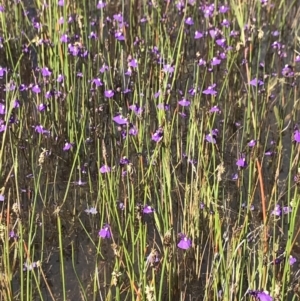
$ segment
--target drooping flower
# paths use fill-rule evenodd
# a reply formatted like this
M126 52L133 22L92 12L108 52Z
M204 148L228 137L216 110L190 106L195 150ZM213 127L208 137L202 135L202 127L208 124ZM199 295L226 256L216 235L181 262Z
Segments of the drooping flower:
M189 17L185 20L185 24L189 25L193 25L194 23L193 19L190 17Z
M44 67L41 69L41 73L43 77L47 77L51 76L52 72L50 71L48 67Z
M177 245L178 248L186 250L190 248L192 246L192 242L185 234L181 233L179 235L180 239L179 243Z
M107 239L111 238L111 236L110 225L108 224L104 224L102 228L98 233L98 235L102 238Z
M194 39L199 39L203 37L204 36L202 32L196 30L194 35Z
M2 194L0 194L0 202L3 202L5 200L5 196Z
M280 205L277 204L275 207L275 208L271 213L271 215L280 216L281 214L281 209Z
M213 106L209 111L209 113L221 113L221 111L219 107L217 106Z
M32 92L37 93L35 94L39 94L41 91L40 86L39 88L39 84L38 86L37 84L32 87Z
M295 142L300 143L300 132L297 128L294 132L293 139Z
M174 72L174 67L172 65L168 64L167 64L163 66L163 71L167 73L171 73L170 74Z

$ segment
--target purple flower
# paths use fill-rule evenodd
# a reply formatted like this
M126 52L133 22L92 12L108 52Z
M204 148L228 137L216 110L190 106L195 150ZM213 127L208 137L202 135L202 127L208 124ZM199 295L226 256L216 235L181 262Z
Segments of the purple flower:
M112 90L106 90L104 93L105 97L110 98L114 96L114 91Z
M111 170L109 166L105 165L104 165L99 169L100 173L104 174L102 173L107 173L111 171L109 170Z
M23 270L26 271L30 271L37 267L38 266L37 262L33 262L31 263L28 261L24 263L24 267Z
M114 118L113 116L113 121L120 125L123 125L128 124L127 118L125 118L120 114L116 115Z
M258 86L262 86L264 84L263 81L260 80L256 78L252 79L249 83L251 85L257 87Z
M271 213L271 215L280 216L281 214L281 209L280 205L276 205L275 208Z
M118 41L122 41L125 40L123 33L120 31L119 31L115 33L115 37Z
M217 106L213 106L209 111L209 113L221 113L221 111L219 107Z
M167 111L169 111L170 107L170 105L166 103L161 103L157 105L157 108L160 109Z
M0 115L5 115L6 113L5 105L1 103L0 104Z
M93 215L97 214L97 211L95 207L91 207L89 208L88 208L84 211L88 214L93 214Z
M248 143L248 146L252 148L253 147L256 145L256 140L252 140L254 139L250 140Z
M38 109L39 112L43 112L47 109L47 105L42 103L43 104L39 104L37 109Z
M218 65L222 62L221 61L219 58L215 57L213 57L211 61L211 65L214 66Z
M60 83L64 81L64 76L61 74L59 74L57 78L57 82Z
M3 202L5 199L4 195L0 194L0 202Z
M98 8L96 9L101 9L105 7L106 5L106 3L100 0L99 0L96 7Z
M221 23L221 25L225 27L229 27L230 26L230 22L226 19L224 19Z
M257 292L256 297L257 298L261 301L271 301L274 299L266 292Z
M107 239L111 238L111 236L110 225L106 224L104 224L102 228L99 232L98 235L102 238Z
M151 139L156 142L156 143L161 141L163 138L163 128L160 127L160 128L156 130L156 132L152 134L152 138Z
M69 38L67 34L63 34L60 38L60 41L63 43L68 43L69 42Z
M179 105L185 107L190 105L190 101L188 101L188 100L184 98L179 101L178 102Z
M0 78L4 77L7 72L7 68L4 68L0 66Z
M42 125L38 125L36 126L35 127L35 132L39 133L40 134L46 134L46 135L50 134L50 131L49 130L45 130L43 126Z
M200 32L196 30L194 35L194 39L199 39L203 37L203 33Z
M129 130L128 131L129 135L134 136L136 136L138 134L138 130L137 127L136 127L132 124L130 122L129 126Z
M100 78L95 78L92 80L91 81L92 86L93 84L97 87L104 85L103 84Z
M292 266L295 262L296 264L297 259L294 257L290 255L289 260L289 264Z
M68 142L66 142L63 148L63 151L68 151L73 148L73 144Z
M39 94L41 91L40 87L38 86L40 85L34 85L32 88L32 92L37 93L35 94Z
M138 63L136 59L131 59L130 61L129 59L128 65L129 67L136 68L138 65Z
M213 84L213 85L208 87L207 89L202 92L203 94L208 95L216 95L217 93L218 92L214 90L214 88L216 85L217 84Z
M143 108L141 107L137 104L133 104L129 106L129 109L133 111L136 115L141 115L143 111Z
M219 12L222 13L226 13L229 9L230 8L226 5L223 5L219 7Z
M104 73L105 71L109 70L109 66L108 66L104 64L103 65L99 70L100 73Z
M194 23L193 19L190 17L189 17L185 20L185 24L189 25L193 25Z
M236 161L236 165L240 168L244 168L248 166L247 165L246 159L244 155L241 155L239 159Z
M152 207L148 205L145 205L143 208L143 213L145 214L149 214L155 212L155 209Z
M216 139L218 134L218 129L215 129L210 132L212 133L207 134L205 137L205 139L207 142L215 144L216 143Z
M293 141L298 142L296 143L300 143L300 132L298 129L294 131Z
M165 66L164 64L163 70L164 72L169 73L173 73L174 71L174 66L173 68L170 64L166 64Z
M180 240L178 244L177 245L178 248L186 250L190 248L192 245L192 243L190 239L185 235L181 233L178 235L180 236Z
M51 76L52 72L50 71L48 67L45 67L41 69L41 73L43 77L47 77Z

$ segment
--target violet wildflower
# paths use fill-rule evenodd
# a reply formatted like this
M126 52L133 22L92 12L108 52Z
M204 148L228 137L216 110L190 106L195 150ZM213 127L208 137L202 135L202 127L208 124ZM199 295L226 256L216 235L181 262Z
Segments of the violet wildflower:
M39 112L43 112L47 109L47 105L42 103L43 104L39 104L38 106L38 110Z
M214 90L214 88L216 85L217 84L213 84L213 85L208 87L207 89L202 92L203 94L208 95L216 95L217 93L218 92Z
M129 109L133 111L136 115L141 115L143 111L143 108L141 107L137 104L133 104L129 106Z
M0 194L0 202L3 202L5 200L5 196L2 194Z
M112 90L106 90L104 93L105 97L110 98L112 98L114 95L114 91Z
M178 248L185 250L189 249L192 245L192 242L191 241L185 234L181 233L179 235L180 239L179 243L177 245Z
M95 207L91 207L89 208L88 208L84 211L88 214L90 214L94 215L98 213Z
M106 3L104 1L100 0L99 0L96 7L98 8L96 9L101 9L105 7L106 5Z
M282 209L283 214L287 214L291 212L292 212L292 208L289 206L284 206Z
M41 69L41 73L43 77L47 77L51 76L52 72L50 71L48 67L44 67Z
M203 37L203 33L196 30L194 35L194 39L199 39Z
M131 59L130 61L129 59L128 65L129 67L136 68L138 65L138 63L136 59Z
M240 168L244 168L248 166L247 165L246 159L244 155L241 155L239 159L236 161L236 165Z
M109 70L109 66L108 66L105 64L103 64L103 65L99 70L100 73L104 73L105 71Z
M262 86L264 84L263 81L260 80L256 78L252 79L249 83L251 85L257 87L258 86Z
M221 113L221 111L219 107L217 106L213 106L209 111L209 113Z
M42 125L38 125L36 126L35 127L35 132L39 133L40 134L50 134L50 131L49 130L45 130L43 126Z
M111 171L109 170L111 170L109 166L105 165L104 165L99 169L100 173L104 174L102 173L107 173Z
M111 238L111 236L110 225L108 224L104 224L102 228L98 233L98 235L102 238L107 239Z
M168 64L167 64L163 66L163 71L167 73L171 73L170 74L174 72L174 67L172 65Z
M91 84L96 86L97 87L104 85L103 84L100 78L93 78L95 79L91 80Z
M155 212L155 209L152 207L148 205L145 205L143 208L143 213L145 214L149 214Z
M257 292L256 294L256 298L260 301L272 301L273 299L269 294L268 292Z
M0 103L0 115L5 115L6 113L6 109L4 104Z
M253 147L256 145L256 140L253 139L248 142L248 147L252 148Z
M170 109L170 105L166 103L161 103L157 105L157 108L160 109L167 111L171 110Z
M151 139L157 143L161 141L163 138L163 127L162 129L161 127L157 129L155 133L152 134L152 138Z
M32 92L37 93L35 94L39 94L41 91L40 86L39 88L39 84L38 86L37 84L32 87Z
M184 98L179 101L178 102L179 105L185 107L190 105L190 101L188 101L188 100Z
M123 125L128 124L128 122L127 118L125 118L120 114L116 115L114 118L113 116L113 121L119 125Z
M219 8L219 12L222 13L226 13L229 9L230 8L226 5L221 5Z
M4 68L0 66L0 78L4 77L7 72L7 68Z
M134 126L131 122L129 125L129 129L128 131L129 135L134 136L136 136L138 134L138 130L136 126Z
M216 143L216 139L218 134L218 129L215 129L210 132L212 133L207 134L205 137L205 139L207 142L215 144Z
M63 148L63 151L68 151L73 148L73 144L68 142L66 142Z
M289 260L289 264L292 266L295 262L296 264L297 259L291 255L290 255Z
M185 20L185 24L189 25L193 25L194 23L193 19L190 17L189 17Z
M119 31L115 33L115 38L119 41L124 41L125 39L125 38L122 32L120 31Z
M275 207L275 208L271 213L271 215L280 216L281 214L281 209L280 205L277 204Z
M212 66L215 66L220 64L221 62L221 60L219 58L215 57L213 57L210 63L211 63Z
M59 74L57 78L57 82L60 83L64 81L64 76L61 74Z

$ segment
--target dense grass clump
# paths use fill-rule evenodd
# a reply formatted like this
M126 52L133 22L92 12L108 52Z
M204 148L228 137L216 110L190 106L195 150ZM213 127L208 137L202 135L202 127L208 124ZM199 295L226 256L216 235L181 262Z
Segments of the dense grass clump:
M17 0L0 4L0 248L0 274L1 300L183 300L261 300L298 300L299 274L299 190L300 176L299 161L300 149L299 94L298 90L300 63L298 24L299 8L296 0L210 1L197 0L159 1L28 1Z

